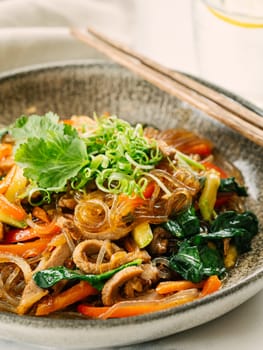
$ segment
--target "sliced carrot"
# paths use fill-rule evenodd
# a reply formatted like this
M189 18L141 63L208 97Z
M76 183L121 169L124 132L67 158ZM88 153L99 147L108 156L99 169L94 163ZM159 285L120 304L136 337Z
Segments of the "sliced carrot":
M137 207L137 206L145 203L145 200L142 198L137 196L131 197L130 197L124 194L120 194L118 199L121 203L122 202L126 203L129 208L133 209Z
M16 173L17 165L14 165L9 171L5 177L0 181L0 192L1 194L5 193L10 185L15 174Z
M215 292L221 288L222 284L221 280L219 279L217 275L211 275L213 276L209 276L207 280L206 279L202 290L200 296L203 297L207 295Z
M170 308L181 305L194 300L198 298L198 293L197 289L189 289L189 291L184 291L173 294L172 296L166 297L160 300L155 300L147 301L143 300L123 301L117 303L110 307L97 307L85 305L80 305L77 310L83 314L83 315L95 318L105 319L112 318L118 318L135 316L153 312L155 312Z
M93 318L97 318L101 316L104 313L110 309L110 307L106 306L99 307L88 305L81 304L77 306L77 311L82 314L89 317Z
M149 183L143 193L144 198L148 199L149 197L150 199L154 191L155 187L155 183L156 182L153 181L149 182Z
M203 281L199 283L195 283L187 280L181 280L179 281L170 281L160 282L156 288L156 292L159 294L166 294L184 290L192 288L197 288L199 289L203 287L204 283Z
M121 216L123 216L123 217L134 211L135 208L141 205L145 204L146 201L142 198L138 196L130 197L124 194L120 194L118 198L119 203L119 207L121 207Z
M55 233L59 233L61 229L57 224L57 219L58 218L54 217L51 222L44 224L39 224L35 223L31 220L29 220L27 221L29 226L32 227L32 228L36 234L36 235L40 237L48 235Z
M88 283L84 281L82 281L65 291L55 296L49 296L37 305L36 316L40 316L47 315L55 311L63 309L72 304L83 299L88 296L98 294L98 290L93 287Z
M63 123L69 125L73 125L74 123L74 121L70 119L66 119L62 120Z
M2 213L11 217L16 220L21 221L25 219L27 215L25 211L22 207L12 203L9 201L8 200L4 195L0 194L0 209Z
M45 238L46 239L37 239L37 240L24 243L8 244L1 244L0 247L0 252L11 253L22 257L25 258L33 257L38 255L44 251L50 241L50 237L49 239Z
M2 159L6 157L11 156L13 148L14 147L10 144L6 143L1 143L0 146L0 159Z

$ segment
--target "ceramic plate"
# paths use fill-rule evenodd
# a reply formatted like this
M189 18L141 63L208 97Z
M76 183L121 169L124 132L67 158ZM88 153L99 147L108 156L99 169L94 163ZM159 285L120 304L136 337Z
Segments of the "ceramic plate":
M41 114L52 110L61 116L68 117L72 115L92 115L94 111L99 114L106 111L133 122L149 123L162 129L174 127L185 127L211 139L224 156L236 165L244 174L249 193L247 205L250 210L254 211L260 220L261 230L253 242L252 250L243 256L238 265L230 274L227 281L221 290L207 297L179 307L156 313L124 319L92 320L38 318L30 316L20 316L4 313L0 313L0 336L23 342L41 345L59 347L64 349L91 348L137 343L163 337L199 325L215 318L238 306L263 288L263 233L262 229L263 217L263 181L262 172L263 164L262 149L226 127L197 110L156 88L124 69L114 64L95 61L29 68L22 71L9 73L0 77L0 123L9 123L21 114L34 112Z

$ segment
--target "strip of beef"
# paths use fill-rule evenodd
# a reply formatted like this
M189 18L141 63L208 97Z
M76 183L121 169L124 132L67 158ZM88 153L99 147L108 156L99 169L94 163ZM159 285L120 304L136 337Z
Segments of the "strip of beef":
M32 306L44 296L48 294L48 290L42 289L36 285L33 279L31 279L26 286L23 292L22 297L17 309L17 313L21 315L26 313ZM62 265L65 261L71 254L68 244L65 241L65 243L55 248L47 259L43 258L42 259L35 270L32 272L34 273L40 270L46 269L50 267Z

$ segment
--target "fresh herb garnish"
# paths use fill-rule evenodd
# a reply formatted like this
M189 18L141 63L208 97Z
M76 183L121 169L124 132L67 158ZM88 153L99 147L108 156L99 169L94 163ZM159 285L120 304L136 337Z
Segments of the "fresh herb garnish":
M24 170L24 175L35 183L41 188L58 191L63 189L69 179L77 175L82 168L87 164L88 157L85 143L78 135L76 130L70 126L58 123L58 117L52 113L48 113L44 117L36 116L27 117L23 116L19 118L11 129L11 133L18 143L18 146L15 153L15 160Z
M129 195L136 194L142 194L147 184L147 182L143 175L146 171L150 171L161 160L162 156L155 141L146 139L143 135L143 130L142 125L138 124L133 127L126 121L120 119L115 116L103 117L96 119L98 126L94 133L89 137L85 139L87 146L87 151L91 158L90 167L90 178L94 178L98 188L105 192L118 193L124 193Z
M51 191L63 191L68 182L75 189L82 189L89 181L94 180L98 188L105 192L116 193L123 193L128 195L137 194L142 195L148 181L143 177L144 173L152 169L161 160L162 155L154 141L146 139L143 135L143 127L139 124L133 127L127 122L114 116L96 118L97 128L93 130L85 138L85 131L79 135L76 129L69 125L59 122L59 117L52 113L48 113L42 117L37 115L29 117L23 115L10 127L10 131L16 142L15 160L24 170L24 175L40 189Z

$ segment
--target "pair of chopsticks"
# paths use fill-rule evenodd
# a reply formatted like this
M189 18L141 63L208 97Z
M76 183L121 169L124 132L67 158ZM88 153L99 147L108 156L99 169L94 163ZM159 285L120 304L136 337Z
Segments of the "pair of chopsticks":
M159 88L201 110L212 117L238 132L245 137L257 144L263 147L263 117L238 102L195 80L177 71L171 70L152 60L136 52L122 44L111 39L92 28L88 28L87 30L71 29L73 36L101 52L116 62L124 66Z

